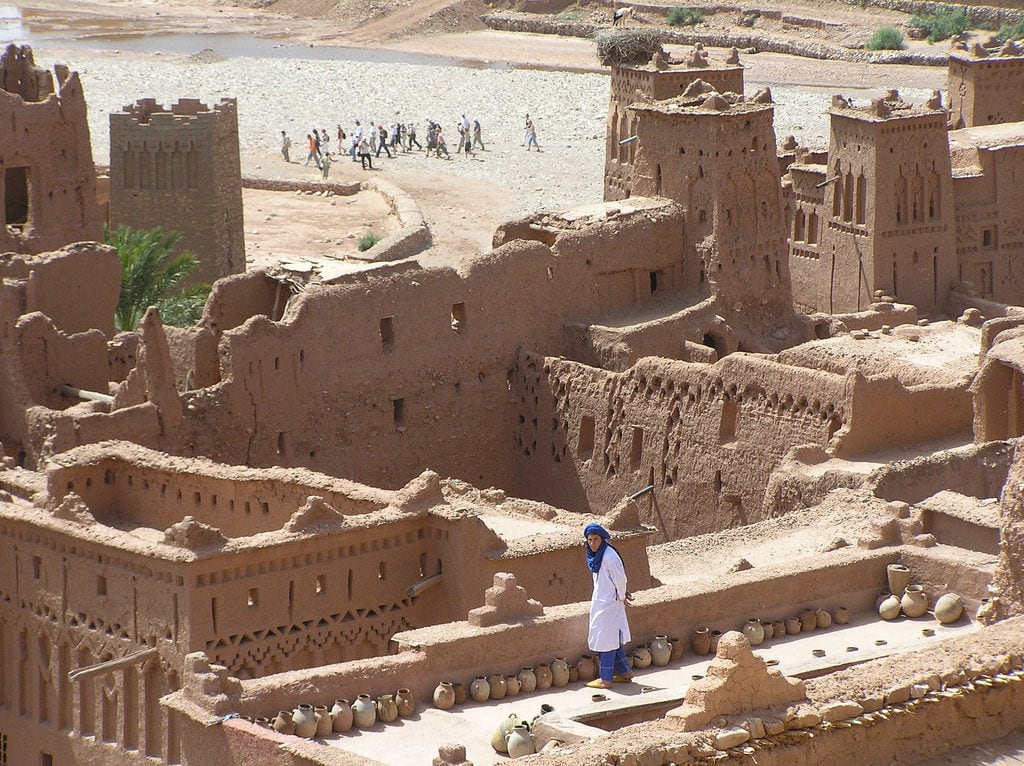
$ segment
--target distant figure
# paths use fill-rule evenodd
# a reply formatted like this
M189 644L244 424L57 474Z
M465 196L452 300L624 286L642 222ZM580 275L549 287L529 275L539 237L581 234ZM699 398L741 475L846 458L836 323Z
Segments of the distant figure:
M627 18L632 16L633 12L633 7L623 7L617 9L613 12L612 25L616 26Z
M537 151L541 152L537 138L536 129L532 120L527 116L525 130L525 143L528 152L531 146L536 147Z
M281 152L285 162L290 162L290 154L291 140L283 129L281 132Z
M358 142L358 152L362 165L362 169L373 169L372 160L372 156L369 143L365 136Z
M478 119L473 119L472 133L473 145L475 148L478 144L481 150L485 149L482 139L482 131L481 124Z
M410 152L413 144L419 149L423 149L417 139L416 124L410 121L407 126L407 134Z
M317 152L317 145L312 135L307 133L308 154L304 165L308 166L311 160L319 160Z
M329 152L325 152L322 156L320 165L322 172L322 177L324 181L328 180L329 171L332 160Z

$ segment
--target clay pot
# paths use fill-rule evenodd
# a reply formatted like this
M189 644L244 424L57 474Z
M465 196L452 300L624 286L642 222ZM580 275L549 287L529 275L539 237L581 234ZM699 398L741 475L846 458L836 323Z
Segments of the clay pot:
M643 669L649 667L652 663L652 654L647 645L641 644L635 648L632 655L634 668Z
M901 605L900 599L890 593L889 596L878 605L878 612L881 618L885 620L894 620L899 616Z
M353 712L350 704L347 699L338 699L334 703L331 709L332 723L333 730L340 733L349 731L352 727L353 723Z
M268 717L262 716L254 718L254 723L262 727L266 728L270 728L271 724L271 721Z
M574 683L579 680L579 676L578 667L574 664L568 665L569 675L569 684Z
M888 591L880 591L875 598L875 609L877 610L881 603L887 599L892 593ZM902 594L902 592L896 596L899 598Z
M535 671L536 679L536 689L546 689L551 688L553 681L553 675L550 665L545 663L539 663L536 667Z
M934 609L934 613L938 622L942 624L948 624L954 622L960 618L964 610L963 600L955 593L947 593L939 598L936 602Z
M844 606L839 606L833 614L833 619L836 625L845 625L849 623L849 619L850 617L848 609Z
M394 695L389 694L385 694L378 697L376 702L377 710L377 718L384 723L390 723L396 720L399 716L398 707Z
M707 655L710 651L711 644L710 627L701 627L696 630L692 638L692 645L694 653L700 656Z
M773 633L775 638L781 638L787 635L787 628L785 620L778 620L773 623Z
M817 618L814 610L808 607L803 610L800 615L801 628L801 632L810 632L817 628Z
M757 646L763 643L765 638L765 633L764 628L757 618L751 618L742 626L742 632L747 638L751 646Z
M471 683L469 689L469 696L476 702L482 703L487 701L490 697L490 685L486 677L482 676L477 676Z
M822 608L815 609L815 615L818 629L822 629L830 627L832 623L832 615L826 610Z
M767 641L773 638L775 634L774 629L774 624L770 621L765 621L761 623L764 634L764 640Z
M515 697L521 692L521 683L516 675L509 674L505 676L506 688L506 697Z
M722 635L722 632L718 630L712 630L710 635L711 641L710 652L717 654L717 650L719 642Z
M790 635L800 634L802 627L802 623L799 617L791 617L785 619L785 632Z
M399 716L404 717L408 717L414 714L416 709L416 702L409 689L402 688L397 690L395 697Z
M670 657L670 661L677 661L681 659L685 651L685 646L681 638L677 637L670 637L669 639L670 650L671 648Z
M295 725L294 735L299 737L308 738L315 736L317 729L317 723L313 706L309 704L299 704L292 712L292 719Z
M314 711L317 723L316 734L317 737L324 737L330 735L333 731L333 721L329 709L324 705L319 706L314 706Z
M526 724L521 722L515 725L507 737L506 742L506 747L508 754L511 758L516 758L536 753L536 750L533 738Z
M453 708L455 704L455 694L452 683L447 681L441 681L435 689L433 695L433 705L439 709L448 710Z
M377 713L377 706L368 694L360 694L352 705L354 726L358 729L366 729L371 727L376 723Z
M596 661L592 655L588 654L582 654L577 664L580 680L585 682L595 679L598 671Z
M500 674L493 674L487 678L490 691L489 699L503 699L507 693L507 687L504 676Z
M454 701L456 705L464 704L468 698L468 691L465 685L460 682L453 682L452 686L454 693Z
M908 585L901 600L901 607L903 612L907 617L914 618L921 617L927 612L928 606L928 598L921 585Z
M273 730L279 733L291 735L295 733L295 724L293 720L293 716L291 711L280 711L273 720L272 725Z
M515 713L511 713L507 718L502 721L492 734L491 739L492 748L498 753L507 754L507 738L516 725L524 723Z
M651 642L649 646L653 666L664 667L669 663L672 650L667 636L663 635L657 635Z
M518 675L521 686L521 692L526 693L533 692L537 687L537 678L534 669L531 667L523 667Z
M569 682L569 667L567 662L564 658L558 657L551 663L552 681L552 686L560 688L567 686Z
M886 571L889 588L889 593L893 594L902 595L907 587L911 583L912 575L908 567L902 564L895 563L887 565Z

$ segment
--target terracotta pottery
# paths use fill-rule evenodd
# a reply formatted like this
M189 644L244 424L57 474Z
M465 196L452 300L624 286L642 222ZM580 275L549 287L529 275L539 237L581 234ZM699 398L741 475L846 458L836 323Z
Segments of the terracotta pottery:
M511 697L517 696L521 690L521 683L516 675L510 674L505 676L506 688L506 696Z
M493 674L487 678L490 689L489 699L503 699L507 693L507 687L504 676L500 674Z
M887 598L880 603L878 607L878 614L885 620L894 620L899 616L901 608L901 603L899 598L891 593Z
M448 710L453 708L455 704L455 693L451 682L445 681L441 681L435 689L433 695L433 705L439 709Z
M579 679L579 674L577 665L572 664L568 666L569 668L569 683L576 683Z
M414 714L416 709L416 702L409 688L402 688L397 690L395 697L399 716L404 717L408 717Z
M801 632L812 632L817 626L817 619L814 610L808 607L803 610L800 615Z
M279 733L291 735L295 733L295 725L291 711L280 711L273 720L272 725L273 730Z
M960 596L955 593L947 593L939 598L936 602L934 609L935 616L939 623L944 624L948 624L954 622L960 618L964 610L963 602Z
M486 677L482 676L477 676L471 683L469 689L469 696L476 702L482 703L487 701L490 697L490 686Z
M663 635L657 635L651 642L649 647L653 665L659 667L666 666L670 660L672 650L667 636Z
M317 728L317 723L313 706L309 704L299 704L292 712L292 719L295 725L294 735L305 738L311 738L316 734Z
M773 633L775 638L779 638L784 637L787 633L787 628L785 620L778 620L773 623Z
M397 704L394 695L389 694L385 694L378 697L376 702L377 710L377 719L384 723L390 723L396 720L399 716Z
M757 646L763 643L765 638L765 631L759 619L755 618L751 618L742 626L742 632L747 638L751 646Z
M531 667L523 667L518 675L521 686L521 692L526 693L533 692L537 687L537 678L534 669Z
M553 681L553 676L550 665L546 663L539 663L536 667L535 673L536 677L536 689L546 689L551 688Z
M452 686L454 693L454 701L456 705L464 704L468 698L468 691L465 685L460 682L453 682Z
M314 706L314 712L316 716L317 725L316 732L316 737L324 737L330 735L333 731L333 721L330 712L325 704L320 706Z
M711 644L710 627L701 627L696 630L692 638L692 645L694 653L700 656L707 655L710 651Z
M927 612L928 606L928 598L921 585L908 585L901 600L901 607L903 612L907 617L914 618L921 617Z
M271 722L269 718L264 716L254 718L254 723L262 727L267 728L271 727Z
M337 699L331 709L332 722L334 731L340 733L349 731L352 727L353 723L353 714L350 703L347 699Z
M911 584L912 574L908 567L902 564L896 563L888 565L886 571L889 588L889 593L898 595L899 596L903 594L907 586Z
M375 703L368 694L359 694L352 706L353 712L354 726L358 729L366 729L372 727L376 723L377 713L377 708Z
M569 667L566 658L558 657L551 663L552 681L552 686L560 688L567 686L569 682Z
M799 617L786 618L785 623L786 633L790 635L799 634L801 631L802 623Z
M507 741L508 736L516 725L524 723L515 713L510 713L507 718L502 721L492 734L491 739L492 748L497 752L507 754Z
M765 621L761 622L764 633L764 639L765 641L769 640L773 638L775 634L774 629L774 624L770 621Z
M677 637L670 637L669 639L670 650L671 648L670 657L670 661L677 661L681 659L685 651L685 646L681 638Z
M717 650L720 639L722 635L722 632L718 630L712 630L710 635L711 641L710 651L717 654Z
M833 614L833 619L836 625L845 625L849 623L849 619L850 617L848 609L844 606L839 606Z
M888 591L881 591L876 595L875 602L875 609L877 610L881 603L888 598L892 594ZM896 596L899 598L902 594L902 592Z
M513 728L506 740L506 744L508 755L513 758L516 758L536 753L535 745L530 731L525 723L518 723Z
M589 654L582 654L577 664L580 680L586 682L592 680L597 677L598 670L596 662L593 656Z
M652 654L647 645L641 644L636 647L632 654L634 668L643 669L649 667L652 663Z
M817 628L820 629L828 628L832 623L832 615L826 610L822 608L815 609L815 615L817 623Z

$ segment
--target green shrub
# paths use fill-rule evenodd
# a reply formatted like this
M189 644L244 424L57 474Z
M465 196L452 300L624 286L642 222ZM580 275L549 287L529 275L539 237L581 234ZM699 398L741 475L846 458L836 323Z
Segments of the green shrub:
M704 15L701 10L694 8L689 8L673 7L668 11L667 21L670 26L692 26L704 22Z
M923 15L914 15L911 20L911 25L924 31L929 42L933 43L945 40L955 35L963 34L969 28L969 19L965 9L945 8L934 13Z
M362 235L358 240L358 249L360 252L367 251L383 238L381 236L373 232Z
M903 48L904 42L904 36L902 32L896 28L891 26L886 26L878 29L866 44L866 47L870 50L899 50Z
M1012 40L1016 40L1024 38L1024 18L1013 24L1003 24L1000 28L997 34L997 38L1002 42L1006 42Z

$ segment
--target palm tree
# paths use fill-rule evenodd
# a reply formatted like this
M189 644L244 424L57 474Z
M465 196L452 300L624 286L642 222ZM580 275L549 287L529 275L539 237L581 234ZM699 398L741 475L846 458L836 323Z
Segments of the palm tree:
M115 327L121 331L135 330L148 307L157 306L164 324L184 327L195 324L201 316L210 289L209 285L197 285L176 289L180 283L199 263L191 251L173 255L181 237L180 233L157 228L150 230L136 230L120 225L112 233L108 226L104 232L104 241L117 250L122 269L122 281L120 297L115 317Z

